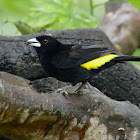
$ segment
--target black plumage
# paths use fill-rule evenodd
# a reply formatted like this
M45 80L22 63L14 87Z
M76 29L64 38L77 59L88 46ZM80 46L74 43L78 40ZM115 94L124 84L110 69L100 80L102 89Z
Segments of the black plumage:
M91 78L92 78L100 72L105 69L119 62L126 61L140 61L140 57L128 56L118 56L115 51L107 48L96 45L87 46L73 45L65 45L61 43L52 37L50 36L42 35L44 36L39 36L35 38L28 40L28 45L32 46L35 48L42 66L46 72L50 77L54 77L59 80L65 82L69 82L73 85L80 82L84 83L88 81L89 83ZM87 62L92 62L88 64L87 63ZM92 64L94 65L92 68Z

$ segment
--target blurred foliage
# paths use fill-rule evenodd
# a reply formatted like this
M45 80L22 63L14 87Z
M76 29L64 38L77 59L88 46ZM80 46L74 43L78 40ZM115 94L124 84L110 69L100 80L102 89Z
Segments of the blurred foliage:
M140 0L126 0L129 2L135 7L140 10Z
M88 12L83 9L81 9L78 7L76 7L76 5L74 1L72 0L47 0L46 4L44 4L44 0L39 0L41 1L37 1L36 3L39 7L33 9L29 16L23 18L22 22L27 23L32 27L37 28L40 30L43 26L44 27L49 30L50 29L55 29L53 30L61 29L65 29L80 28L93 27L97 26L98 22L95 18L91 16Z
M16 0L0 0L0 18L9 19L20 19L24 16L27 16L30 11L30 7L33 7L34 6L34 2L33 4L32 0L22 0L24 1Z
M93 28L97 27L100 21L100 20L104 13L104 4L109 0L55 0L26 0L22 1L18 0L0 0L0 25L1 26L0 30L0 34L4 33L3 32L2 29L7 22L4 20L8 21L7 20L13 23L22 34L31 34L39 32L41 32L45 29L50 30L67 29L80 28ZM136 7L140 9L140 1L138 0L126 0L131 3ZM4 21L2 24L1 21Z
M88 7L86 6L82 6L81 8L81 1L79 0L26 0L22 1L18 0L1 0L0 3L0 17L7 19L15 24L15 25L19 31L23 34L31 34L43 31L44 29L51 30L65 29L84 28L96 28L99 23L99 19L94 14L94 9L98 7L99 6L103 5L109 0L89 0L85 2Z

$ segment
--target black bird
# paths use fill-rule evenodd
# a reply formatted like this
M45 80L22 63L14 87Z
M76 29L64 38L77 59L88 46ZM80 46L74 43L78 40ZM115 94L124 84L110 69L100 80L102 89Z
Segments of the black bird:
M68 82L72 83L73 86L80 82L82 82L83 86L86 82L90 82L91 78L92 78L96 75L103 70L112 66L117 63L125 61L140 61L140 57L130 56L121 56L117 55L115 50L110 49L97 45L90 46L70 45L64 45L54 38L50 36L43 35L32 39L27 40L28 45L33 46L35 49L38 55L41 64L45 71L49 77L54 77L59 80L64 82ZM82 86L81 86L76 90L78 91ZM65 89L65 86L64 88L61 89Z

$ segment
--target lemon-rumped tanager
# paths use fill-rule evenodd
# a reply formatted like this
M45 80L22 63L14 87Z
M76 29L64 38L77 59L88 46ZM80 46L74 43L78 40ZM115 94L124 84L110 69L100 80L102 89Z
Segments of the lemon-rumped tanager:
M72 83L73 86L80 82L82 82L83 86L86 82L90 82L90 81L93 77L101 72L101 71L114 65L114 64L126 61L140 61L140 57L132 56L119 56L116 52L116 51L112 49L108 49L107 47L103 47L98 45L85 46L77 45L64 45L54 38L50 36L43 35L35 38L29 39L27 42L28 45L34 47L38 55L41 64L43 68L49 77L53 77L59 80L64 82L68 82ZM81 85L80 87L77 91L82 87ZM65 87L61 89L65 89ZM71 86L66 87L67 88Z

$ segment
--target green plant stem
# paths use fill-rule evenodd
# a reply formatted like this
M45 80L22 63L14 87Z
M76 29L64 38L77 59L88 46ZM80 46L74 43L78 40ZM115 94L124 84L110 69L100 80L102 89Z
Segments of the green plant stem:
M90 8L90 13L93 17L93 4L92 0L89 0Z

